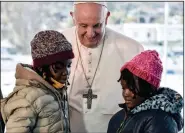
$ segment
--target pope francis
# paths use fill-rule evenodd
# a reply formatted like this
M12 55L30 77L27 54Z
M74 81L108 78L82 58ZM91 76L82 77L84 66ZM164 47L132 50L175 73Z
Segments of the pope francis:
M122 65L133 57L137 54L143 51L143 46L136 41L115 31L110 29L106 27L110 13L105 2L96 2L88 1L86 2L74 2L74 6L73 11L70 12L75 26L69 29L66 29L63 33L71 44L72 44L75 57L72 61L71 74L69 78L70 85L68 89L69 94L70 114L71 131L75 133L80 132L86 133L105 132L107 131L108 123L113 114L115 114L119 110L118 103L123 103L121 94L122 92L120 84L117 81L120 75L119 70Z

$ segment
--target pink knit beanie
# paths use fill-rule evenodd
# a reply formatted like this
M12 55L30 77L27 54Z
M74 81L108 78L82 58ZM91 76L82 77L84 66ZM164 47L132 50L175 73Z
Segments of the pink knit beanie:
M143 52L142 52L134 57L134 58L125 64L121 69L121 71L122 71L127 68L130 72L146 81L154 86L158 88L160 85L161 77L163 69L162 63L159 57L159 54L154 50L147 50Z

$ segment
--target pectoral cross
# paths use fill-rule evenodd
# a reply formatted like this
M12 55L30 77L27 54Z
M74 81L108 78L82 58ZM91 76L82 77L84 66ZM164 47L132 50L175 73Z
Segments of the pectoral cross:
M89 88L88 93L84 94L83 93L83 98L87 98L87 108L90 109L91 109L92 102L92 98L93 99L97 98L97 95L94 95L91 88L90 90Z

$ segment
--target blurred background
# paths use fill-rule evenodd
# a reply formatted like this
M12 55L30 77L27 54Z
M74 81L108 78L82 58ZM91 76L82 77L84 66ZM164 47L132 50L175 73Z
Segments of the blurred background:
M163 62L164 68L164 73L163 73L161 86L169 87L177 91L183 96L183 22L184 18L183 13L183 2L108 2L107 5L111 13L107 26L138 41L144 45L145 49L154 49L159 52ZM34 35L41 30L51 29L60 31L73 26L72 19L69 13L72 10L73 2L1 2L1 89L5 98L13 89L15 80L14 76L16 64L19 62L26 63L32 63L30 52L30 42Z

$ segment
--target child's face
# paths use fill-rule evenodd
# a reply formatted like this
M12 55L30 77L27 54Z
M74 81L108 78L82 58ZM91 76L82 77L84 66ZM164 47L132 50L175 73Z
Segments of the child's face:
M130 88L129 89L125 80L121 79L121 84L122 88L123 92L122 90L122 95L125 101L125 103L129 109L131 109L140 104L144 101L145 98L143 98L133 93Z
M55 80L62 84L65 84L69 77L71 65L71 60L67 60L65 61L56 63L51 65L50 67L50 71L53 78Z

